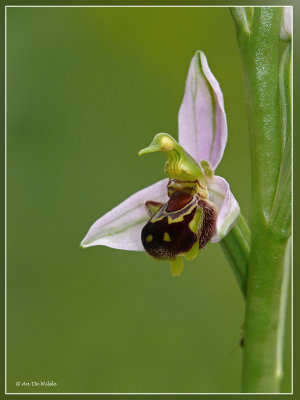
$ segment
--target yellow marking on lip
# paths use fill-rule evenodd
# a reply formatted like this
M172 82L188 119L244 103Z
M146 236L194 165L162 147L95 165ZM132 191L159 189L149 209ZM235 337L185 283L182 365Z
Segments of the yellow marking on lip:
M182 215L181 215L176 218L173 219L171 216L168 216L168 224L176 223L178 222L182 222L184 220L184 216L190 213L186 213Z
M153 240L153 236L150 234L148 235L147 235L146 239L145 239L147 243L151 242Z
M190 214L196 206L197 202L197 197L196 197L192 200L180 210L172 211L174 212L167 212L166 209L167 208L167 204L166 204L151 218L149 222L151 223L155 223L162 220L167 217L168 221L168 224L177 223L177 222L181 222L184 220L184 216Z
M163 241L170 242L171 242L171 239L169 234L167 233L169 232L165 232L163 237Z
M203 221L203 211L201 207L199 207L198 209L197 207L196 213L195 213L193 218L188 225L190 230L194 233L197 234L198 234L200 229L201 229Z
M170 224L184 221L184 217L189 214L192 213L195 207L195 204L191 204L182 209L182 211L175 211L174 213L169 213L167 214L168 218L168 224ZM171 214L177 214L180 212L180 213L181 214L176 217L175 217Z
M167 216L163 213L159 214L159 211L157 214L156 213L149 222L152 223L154 223L162 220ZM158 213L159 215L159 216L157 215Z

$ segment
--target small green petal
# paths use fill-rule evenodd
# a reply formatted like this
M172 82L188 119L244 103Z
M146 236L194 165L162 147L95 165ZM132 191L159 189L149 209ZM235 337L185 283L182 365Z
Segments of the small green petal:
M164 204L162 203L151 201L146 201L146 203L145 204L151 216L154 216Z
M210 163L207 161L201 161L200 164L202 167L205 174L206 175L211 178L212 178L213 174L213 172L210 166Z

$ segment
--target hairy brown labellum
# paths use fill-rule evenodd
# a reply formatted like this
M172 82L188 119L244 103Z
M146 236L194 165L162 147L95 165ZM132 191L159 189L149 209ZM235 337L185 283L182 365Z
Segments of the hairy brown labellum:
M208 201L200 198L198 194L192 195L183 191L178 191L171 194L169 201L164 205L152 202L147 202L147 206L150 210L152 217L147 223L142 230L141 237L143 245L147 253L156 259L174 260L178 255L188 253L198 241L200 249L208 242L215 232L216 220L217 213L215 207ZM153 210L158 210L155 214Z
M204 247L207 243L214 235L216 233L216 229L217 211L215 207L212 203L208 201L203 199L199 199L198 204L202 208L203 212L203 219L202 226L201 230L199 234L199 247L200 249Z

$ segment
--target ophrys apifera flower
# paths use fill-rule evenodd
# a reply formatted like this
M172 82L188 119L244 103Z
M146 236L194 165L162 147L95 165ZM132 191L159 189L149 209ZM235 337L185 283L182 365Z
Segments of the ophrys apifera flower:
M199 249L205 246L209 240L214 243L220 241L232 228L239 214L239 206L231 192L229 185L224 178L213 174L222 158L227 140L227 124L222 92L218 83L210 70L204 52L197 51L191 62L186 82L185 93L179 112L179 144L170 134L160 133L155 136L149 147L141 150L139 154L161 151L167 156L165 171L168 177L134 194L96 221L91 227L81 243L83 247L98 245L105 245L117 249L143 251L144 250L154 258L170 261L173 276L181 275L183 267L182 255L189 260L196 257Z

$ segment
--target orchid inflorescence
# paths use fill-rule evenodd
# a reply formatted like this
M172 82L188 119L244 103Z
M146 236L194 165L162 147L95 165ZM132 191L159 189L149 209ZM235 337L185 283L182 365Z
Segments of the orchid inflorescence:
M189 260L194 259L202 248L209 242L219 242L230 230L234 225L240 212L239 205L230 190L229 183L223 178L213 174L222 158L227 140L227 124L222 91L216 79L209 68L205 54L201 51L197 51L191 62L186 82L184 97L178 114L179 132L179 143L168 133L158 133L148 147L140 151L138 155L161 151L167 156L165 171L168 177L134 194L96 221L91 227L81 243L82 247L104 245L118 249L144 251L156 259L169 260L172 276L179 276L183 269L182 255Z

